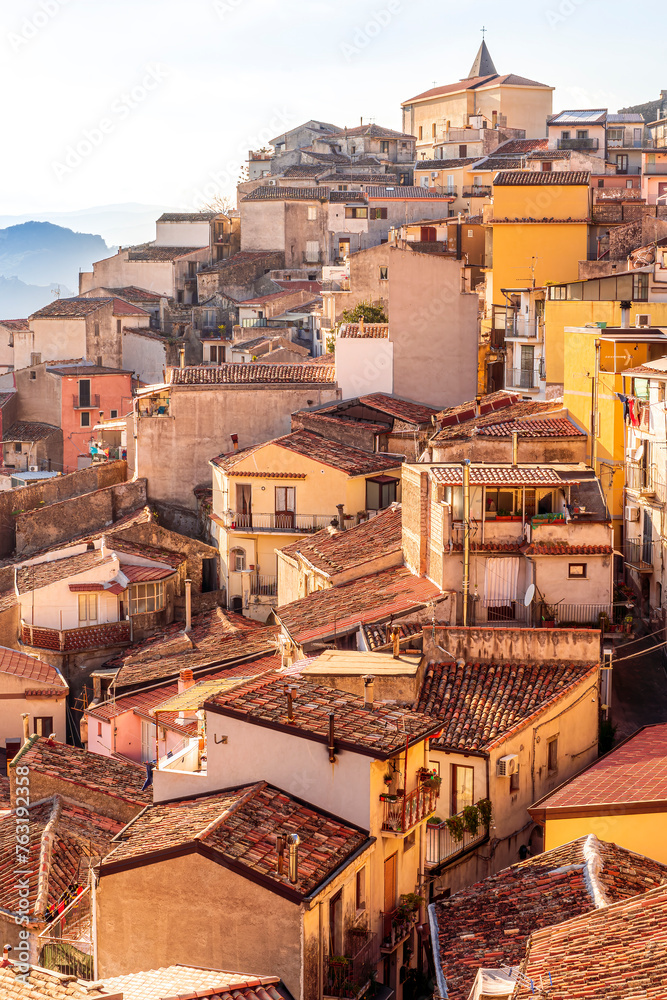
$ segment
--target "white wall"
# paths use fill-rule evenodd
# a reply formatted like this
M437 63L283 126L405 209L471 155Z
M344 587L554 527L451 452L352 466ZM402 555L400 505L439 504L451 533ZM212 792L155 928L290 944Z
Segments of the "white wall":
M22 619L30 624L60 630L79 628L78 593L69 591L69 582L84 583L104 583L113 580L120 568L118 559L114 558L110 561L78 575L22 595L19 598ZM97 593L98 601L98 624L118 621L119 606L117 595L102 591Z
M202 222L158 222L156 224L156 237L155 244L161 246L202 248L210 245L210 225L208 221Z
M166 348L165 343L155 338L123 331L122 342L122 365L124 369L131 370L143 381L149 384L161 383L164 378L164 370L166 366Z
M347 399L374 392L392 393L394 382L394 346L389 340L370 338L340 338L336 339L335 356L337 381L342 393L342 398Z
M14 363L17 370L31 366L31 352L40 353L42 361L79 358L86 357L86 318L73 318L34 319L30 321L31 331L15 334L14 347Z

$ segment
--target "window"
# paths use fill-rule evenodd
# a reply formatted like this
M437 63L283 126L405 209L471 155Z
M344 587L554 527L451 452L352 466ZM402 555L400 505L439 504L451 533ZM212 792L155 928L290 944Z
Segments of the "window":
M82 412L80 416L80 427L91 427L90 418L90 412Z
M366 908L366 870L364 866L356 873L355 896L355 905L357 910L362 910Z
M80 593L78 601L79 611L79 621L80 627L97 623L98 619L98 606L97 595L93 593Z
M110 419L116 419L118 416L118 410L116 409L111 409L110 412Z
M118 320L117 318L116 325L117 334L120 335L122 330L122 322L119 318Z
M418 136L419 140L422 140L423 138L423 127L421 126L419 126L418 131Z
M238 547L230 550L230 570L236 572L243 572L246 568L246 551L242 548Z
M94 335L96 338L99 337L100 333L100 326L99 322L95 322L94 325Z
M561 131L561 139L568 140L570 139L571 135L570 131L568 130L565 130Z
M31 371L29 376L30 378L30 380L36 380L36 373L35 371Z
M38 737L49 737L53 732L53 717L34 717L34 731Z
M306 251L305 258L307 262L316 262L319 258L319 241L306 241Z
M362 207L346 206L345 211L345 219L368 219L368 211L367 207Z
M624 129L620 128L611 128L607 130L608 146L622 146L624 142Z
M436 136L436 123L433 123L432 126L432 137L435 138Z
M380 280L388 280L388 266L379 266L379 276Z
M41 363L41 353L31 353L31 360L30 364L33 365L37 365Z
M343 956L343 917L342 890L340 890L330 899L329 906L329 952L330 956Z
M587 575L587 563L570 563L568 566L568 577L571 579L586 579Z
M549 773L555 773L558 768L558 737L556 736L548 740L547 745L547 768Z
M577 139L584 140L589 138L589 131L586 129L578 129L577 132Z
M567 300L567 285L561 285L559 286L551 286L550 291L550 300Z
M78 399L78 405L85 408L90 406L91 394L90 390L91 388L91 384L89 379L80 379L78 385L79 392Z
M627 179L629 180L626 180L626 188L628 189L632 189L633 185L633 181L631 179Z
M382 208L370 208L370 219L387 219L388 215L388 211L386 207Z
M164 585L161 581L157 583L147 583L135 584L131 586L130 614L134 615L143 613L159 611L164 607Z
M641 146L643 138L643 132L642 128L633 128L633 142L634 146Z
M281 528L293 528L295 524L296 496L296 487L275 487L275 509L276 527Z
M473 805L474 799L474 771L473 767L451 764L451 796L450 815L455 815L461 812L465 807Z
M633 275L633 300L638 301L648 301L648 273L637 273Z
M515 494L513 490L504 490L492 489L486 488L485 509L487 514L502 514L504 512L507 514L513 514L515 510Z
M542 172L551 172L552 170L552 162L550 161L542 161L541 168L542 166Z
M350 154L353 155L356 153L356 145L351 145L350 150Z
M467 145L465 144L460 144L459 147L459 158L463 158L467 157Z
M15 442L14 445L14 452L20 454L22 451L22 446L21 442Z
M102 723L98 721L97 726L97 736L100 737L102 736Z
M519 772L519 768L517 765L517 770L510 775L509 790L510 794L514 794L518 792L520 787Z
M396 501L397 493L397 479L387 476L379 476L366 480L366 510L380 510L386 508Z
M341 191L347 191L348 189L348 185L343 184L339 184L338 186L338 190Z
M627 174L628 168L629 159L627 154L616 154L616 174Z
M307 217L308 221L317 221L317 207L314 205L308 205L307 208Z

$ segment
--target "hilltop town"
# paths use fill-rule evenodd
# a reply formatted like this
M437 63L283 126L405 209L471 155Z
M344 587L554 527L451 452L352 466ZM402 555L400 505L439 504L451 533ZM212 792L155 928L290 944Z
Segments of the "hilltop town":
M79 289L22 318L0 319L0 941L0 997L15 1000L486 1000L667 998L667 634L667 90L626 108L555 108L553 86L521 76L521 47L501 74L483 40L466 78L405 98L391 128L360 118L351 126L310 119L251 151L234 199L159 216L151 242L123 247L79 274Z

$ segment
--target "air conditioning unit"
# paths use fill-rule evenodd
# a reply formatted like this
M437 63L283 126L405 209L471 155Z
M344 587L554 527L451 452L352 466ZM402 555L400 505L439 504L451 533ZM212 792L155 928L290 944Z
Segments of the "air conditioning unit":
M624 511L624 516L626 521L634 522L639 520L640 514L640 510L638 506L634 505L626 505Z
M644 327L650 327L651 324L650 319L650 314L637 314L635 318L635 325L637 328Z
M37 472L39 471L39 467L36 465L33 465L29 466L29 471L32 472Z
M510 754L499 758L497 762L497 776L501 777L510 776L518 772L518 755L514 754Z

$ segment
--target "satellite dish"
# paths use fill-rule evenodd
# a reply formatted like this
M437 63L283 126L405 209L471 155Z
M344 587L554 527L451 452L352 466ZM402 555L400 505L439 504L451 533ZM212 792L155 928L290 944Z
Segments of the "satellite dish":
M529 607L533 600L535 593L535 584L531 583L528 587L525 594L524 599L524 606Z

